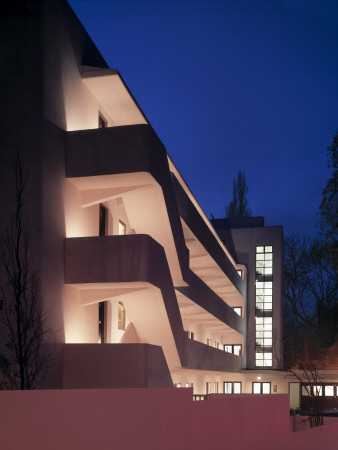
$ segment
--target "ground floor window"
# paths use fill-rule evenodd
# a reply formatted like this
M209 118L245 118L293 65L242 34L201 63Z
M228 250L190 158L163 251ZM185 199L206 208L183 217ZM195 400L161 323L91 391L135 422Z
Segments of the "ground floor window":
M241 394L242 390L242 383L240 382L224 382L224 393L227 394Z
M241 356L242 354L242 345L240 344L229 345L225 344L224 347L224 351L235 354L236 355Z
M252 393L255 394L270 394L271 392L271 383L269 382L253 382L252 385Z

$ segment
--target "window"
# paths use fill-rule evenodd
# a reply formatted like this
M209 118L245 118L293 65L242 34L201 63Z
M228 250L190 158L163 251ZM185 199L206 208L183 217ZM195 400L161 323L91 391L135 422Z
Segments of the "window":
M119 222L119 235L126 235L126 227L125 223L123 223L120 219Z
M99 308L98 313L99 317L98 324L98 343L105 343L105 326L106 306L106 302L99 302L98 307Z
M99 217L99 236L103 236L107 235L108 229L108 218L107 209L104 205L100 204Z
M325 385L324 388L324 395L327 396L334 396L334 386L332 385Z
M233 344L229 345L227 344L225 345L224 346L224 351L231 353L232 353L238 356L242 356L242 345L240 344Z
M224 382L224 393L227 394L241 394L242 388L242 383L240 382Z
M121 330L125 330L125 310L124 306L122 302L119 302L118 305L118 329Z
M175 386L177 388L181 388L181 383L176 383Z
M256 317L256 366L263 367L272 367L272 317Z
M217 395L218 391L218 382L214 382L214 393L216 393Z
M252 385L252 393L255 394L270 394L271 392L271 383L269 382L253 382Z
M255 302L256 310L256 366L261 367L272 367L272 330L273 280L273 250L272 246L266 245L264 246L256 246L256 281L255 292L256 298Z
M313 395L316 396L322 396L323 391L323 387L320 385L313 385Z
M189 339L194 340L194 332L188 331L188 338L191 338Z
M272 246L260 246L256 247L256 274L259 275L272 275L273 271L272 272L273 266L273 259Z
M256 281L256 310L261 311L272 311L272 281Z
M241 356L242 354L242 345L240 344L236 345L233 345L233 353L236 355Z
M102 113L99 113L98 122L98 128L106 128L107 126L107 122L103 117L101 114Z
M211 393L211 382L206 382L206 393L207 395Z
M211 346L212 344L212 343L211 339L207 338L207 345Z
M237 270L238 275L241 277L242 277L242 270Z
M242 307L233 307L234 312L235 312L240 316L242 317Z
M310 396L311 394L311 386L309 385L303 385L302 388L302 396Z
M335 397L338 393L338 385L334 384L327 384L324 383L320 384L316 384L310 385L302 384L301 389L301 395L304 397L309 396L324 397L322 396L329 397ZM336 391L337 388L337 393Z

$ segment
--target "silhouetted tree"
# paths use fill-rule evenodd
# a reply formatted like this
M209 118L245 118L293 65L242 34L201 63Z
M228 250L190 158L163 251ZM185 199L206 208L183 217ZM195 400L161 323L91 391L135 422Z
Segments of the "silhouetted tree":
M0 314L2 333L6 340L2 343L0 363L0 370L3 376L2 387L13 389L34 389L46 366L49 354L47 348L43 344L44 338L50 331L45 329L46 319L43 302L39 286L39 275L32 265L31 240L26 228L25 195L27 173L21 163L19 154L14 161L15 197L15 210L11 217L7 230L1 238L0 249L0 289L1 309Z
M286 357L292 357L294 362L308 364L313 360L319 358L317 353L320 348L332 345L335 339L337 331L337 322L335 318L337 308L336 303L338 284L337 277L328 259L324 241L304 235L292 234L285 237L284 258L284 306L285 352Z
M239 171L237 177L233 181L233 198L230 203L225 209L225 214L227 218L242 218L251 216L251 211L248 206L248 202L247 198L248 188L246 179L244 171Z
M326 243L326 251L327 249L329 259L336 272L338 272L338 250L337 245L338 223L338 130L334 137L332 145L328 147L327 151L328 161L328 167L332 169L332 172L322 193L322 200L319 208L321 232Z

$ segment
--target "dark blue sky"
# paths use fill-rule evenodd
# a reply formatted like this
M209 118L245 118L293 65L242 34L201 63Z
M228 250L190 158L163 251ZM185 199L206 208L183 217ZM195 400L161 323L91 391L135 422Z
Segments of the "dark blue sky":
M118 69L199 202L208 216L224 217L224 206L230 202L232 195L232 181L241 168L246 172L249 189L248 198L253 215L264 215L266 225L283 225L286 231L315 231L318 220L317 211L328 175L326 152L338 127L338 0L274 0L158 1L126 0L69 0L71 5L111 68Z

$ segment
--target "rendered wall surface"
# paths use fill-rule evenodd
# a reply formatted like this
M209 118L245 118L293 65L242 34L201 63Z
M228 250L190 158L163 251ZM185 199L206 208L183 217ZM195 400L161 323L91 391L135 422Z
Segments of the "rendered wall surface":
M68 389L108 388L111 387L117 388L142 387L172 387L172 382L167 364L161 347L146 344L64 344L63 361L63 370L64 374L63 383L63 388Z
M103 389L96 390L13 391L0 392L0 426L1 446L3 450L84 450L102 449L131 450L207 450L281 450L297 448L311 450L333 450L337 449L338 431L338 422L313 429L291 434L288 410L289 399L287 395L265 396L253 396L249 395L222 397L213 396L211 400L193 403L191 389Z

